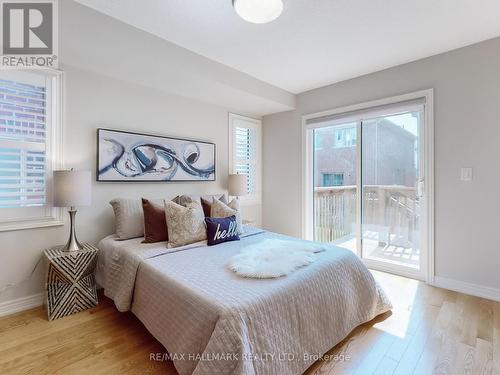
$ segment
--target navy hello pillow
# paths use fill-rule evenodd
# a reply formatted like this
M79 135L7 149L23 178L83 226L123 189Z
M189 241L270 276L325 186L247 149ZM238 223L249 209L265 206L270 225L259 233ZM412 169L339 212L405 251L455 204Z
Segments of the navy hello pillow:
M223 218L216 218L206 217L205 221L207 228L207 234L208 246L210 246L229 241L234 241L240 239L238 233L237 227L236 216L234 215L229 217Z

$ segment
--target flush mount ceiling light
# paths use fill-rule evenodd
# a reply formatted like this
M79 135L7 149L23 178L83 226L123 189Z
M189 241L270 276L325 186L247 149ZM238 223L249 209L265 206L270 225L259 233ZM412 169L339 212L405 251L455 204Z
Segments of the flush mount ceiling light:
M259 24L271 22L280 16L283 10L283 4L282 0L233 0L233 6L237 14L246 21Z

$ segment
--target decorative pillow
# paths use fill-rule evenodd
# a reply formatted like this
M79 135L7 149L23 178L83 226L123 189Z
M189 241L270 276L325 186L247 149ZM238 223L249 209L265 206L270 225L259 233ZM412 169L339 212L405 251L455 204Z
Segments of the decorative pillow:
M115 217L116 234L117 234L119 240L124 240L132 238L141 237L144 235L144 218L142 205L140 200L136 199L133 200L129 199L114 199L109 202L114 211Z
M208 246L216 245L220 243L231 241L235 241L240 239L237 230L236 215L231 216L226 218L216 218L206 217L205 221L207 228L207 234Z
M152 243L164 241L168 241L168 236L164 204L160 206L156 204L149 200L142 198L142 203L144 219L144 238L143 243Z
M170 248L186 245L207 239L206 227L205 226L203 210L199 201L192 201L185 206L180 205L174 202L168 201L165 204L165 212L168 235L168 241L167 246Z
M219 196L201 197L201 202L203 209L205 217L210 217L211 213L211 207L214 201L214 200L218 200L227 205L228 204L225 195L224 195Z
M243 233L243 227L242 222L240 205L238 200L234 199L228 204L225 204L219 200L214 200L211 209L211 218L222 218L229 217L235 215L236 219L238 235Z
M182 195L174 198L172 201L180 205L185 206L194 201L199 203L201 204L200 196L196 195Z

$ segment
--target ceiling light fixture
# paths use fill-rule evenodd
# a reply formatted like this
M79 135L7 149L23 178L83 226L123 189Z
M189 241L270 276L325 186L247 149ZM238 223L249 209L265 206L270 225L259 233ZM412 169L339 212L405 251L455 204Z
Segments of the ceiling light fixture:
M280 16L283 10L283 0L233 0L233 6L236 12L240 17L249 22L259 24L271 22Z

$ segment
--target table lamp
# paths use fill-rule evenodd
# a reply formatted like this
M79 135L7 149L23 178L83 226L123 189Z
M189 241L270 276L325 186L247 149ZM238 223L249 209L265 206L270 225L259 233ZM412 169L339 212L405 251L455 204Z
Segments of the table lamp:
M53 186L54 198L53 203L54 207L69 207L70 225L70 233L68 241L62 250L67 251L75 251L82 250L83 246L79 242L76 237L75 226L76 206L88 206L91 202L91 175L90 171L76 171L72 170L61 170L53 172Z
M248 190L247 189L247 175L241 174L230 174L229 176L228 187L228 191L230 196L234 196L238 198L247 194Z

